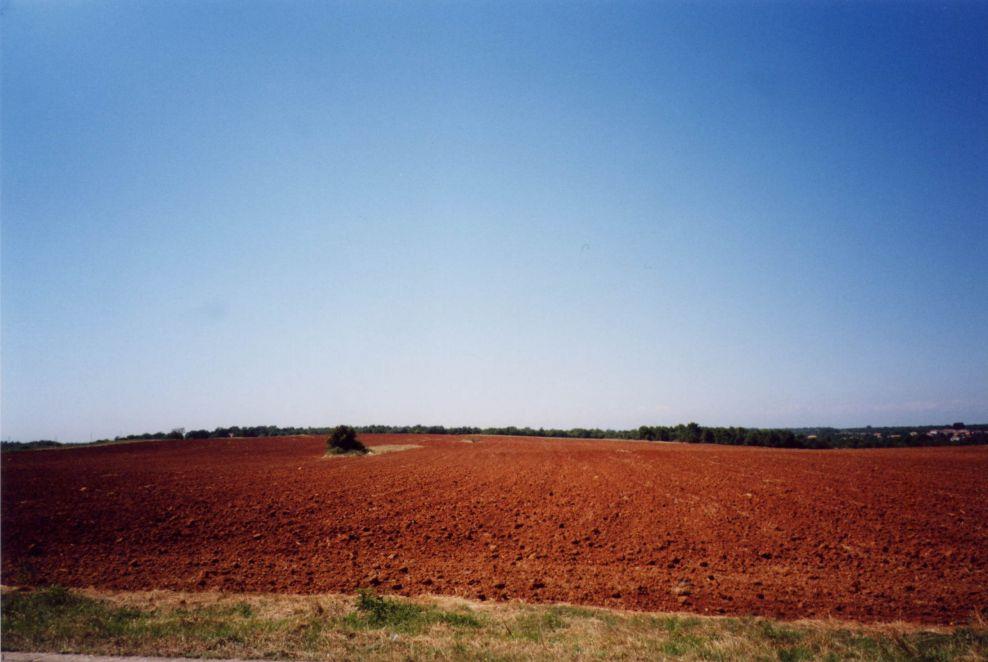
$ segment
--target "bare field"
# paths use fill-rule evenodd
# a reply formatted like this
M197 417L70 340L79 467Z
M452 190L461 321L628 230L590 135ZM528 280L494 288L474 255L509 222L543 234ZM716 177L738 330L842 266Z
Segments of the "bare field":
M436 594L497 601L562 602L640 610L872 621L963 622L988 606L988 447L805 451L696 445L470 436L471 445L454 436L364 435L369 446L418 445L402 452L323 461L324 437L295 437L157 442L10 454L3 457L3 583L112 589L294 593L350 592L361 587L405 595Z

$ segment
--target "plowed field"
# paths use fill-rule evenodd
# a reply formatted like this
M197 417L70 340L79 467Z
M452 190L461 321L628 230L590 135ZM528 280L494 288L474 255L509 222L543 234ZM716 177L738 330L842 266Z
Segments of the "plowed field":
M421 448L368 457L323 459L323 438L308 437L157 442L4 454L2 468L2 579L5 584L55 584L136 590L153 588L301 593L350 591L371 585L381 592L451 594L483 599L581 603L638 609L803 617L833 616L871 621L899 619L939 623L959 621L988 606L988 447L837 451L803 451L674 444L481 437L473 444L454 437L365 435L368 445L419 444Z

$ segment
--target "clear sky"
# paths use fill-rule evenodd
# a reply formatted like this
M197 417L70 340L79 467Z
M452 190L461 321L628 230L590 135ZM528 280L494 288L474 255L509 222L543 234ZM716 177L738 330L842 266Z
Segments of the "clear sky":
M706 425L781 426L988 422L988 3L789 4L485 2L4 2L2 20L2 436L80 440L162 429L247 425L410 424L633 427L695 420Z

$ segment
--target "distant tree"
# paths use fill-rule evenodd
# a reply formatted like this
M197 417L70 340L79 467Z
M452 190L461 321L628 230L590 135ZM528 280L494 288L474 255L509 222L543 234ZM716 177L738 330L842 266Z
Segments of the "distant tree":
M357 439L357 432L353 427L346 425L340 425L335 428L327 442L327 451L331 453L366 453L368 450L364 444Z
M701 431L701 427L695 422L691 422L685 426L679 426L678 440L693 443L700 441Z
M796 448L804 446L802 442L791 430L784 430L780 432L781 440L781 445L786 448Z

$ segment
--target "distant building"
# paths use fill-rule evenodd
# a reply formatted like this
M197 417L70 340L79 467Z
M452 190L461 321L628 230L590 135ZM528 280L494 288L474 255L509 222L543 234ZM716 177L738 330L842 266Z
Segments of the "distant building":
M953 427L947 428L930 430L927 435L931 437L946 437L952 442L959 442L969 439L973 433L969 430L965 428L958 428L951 426Z

